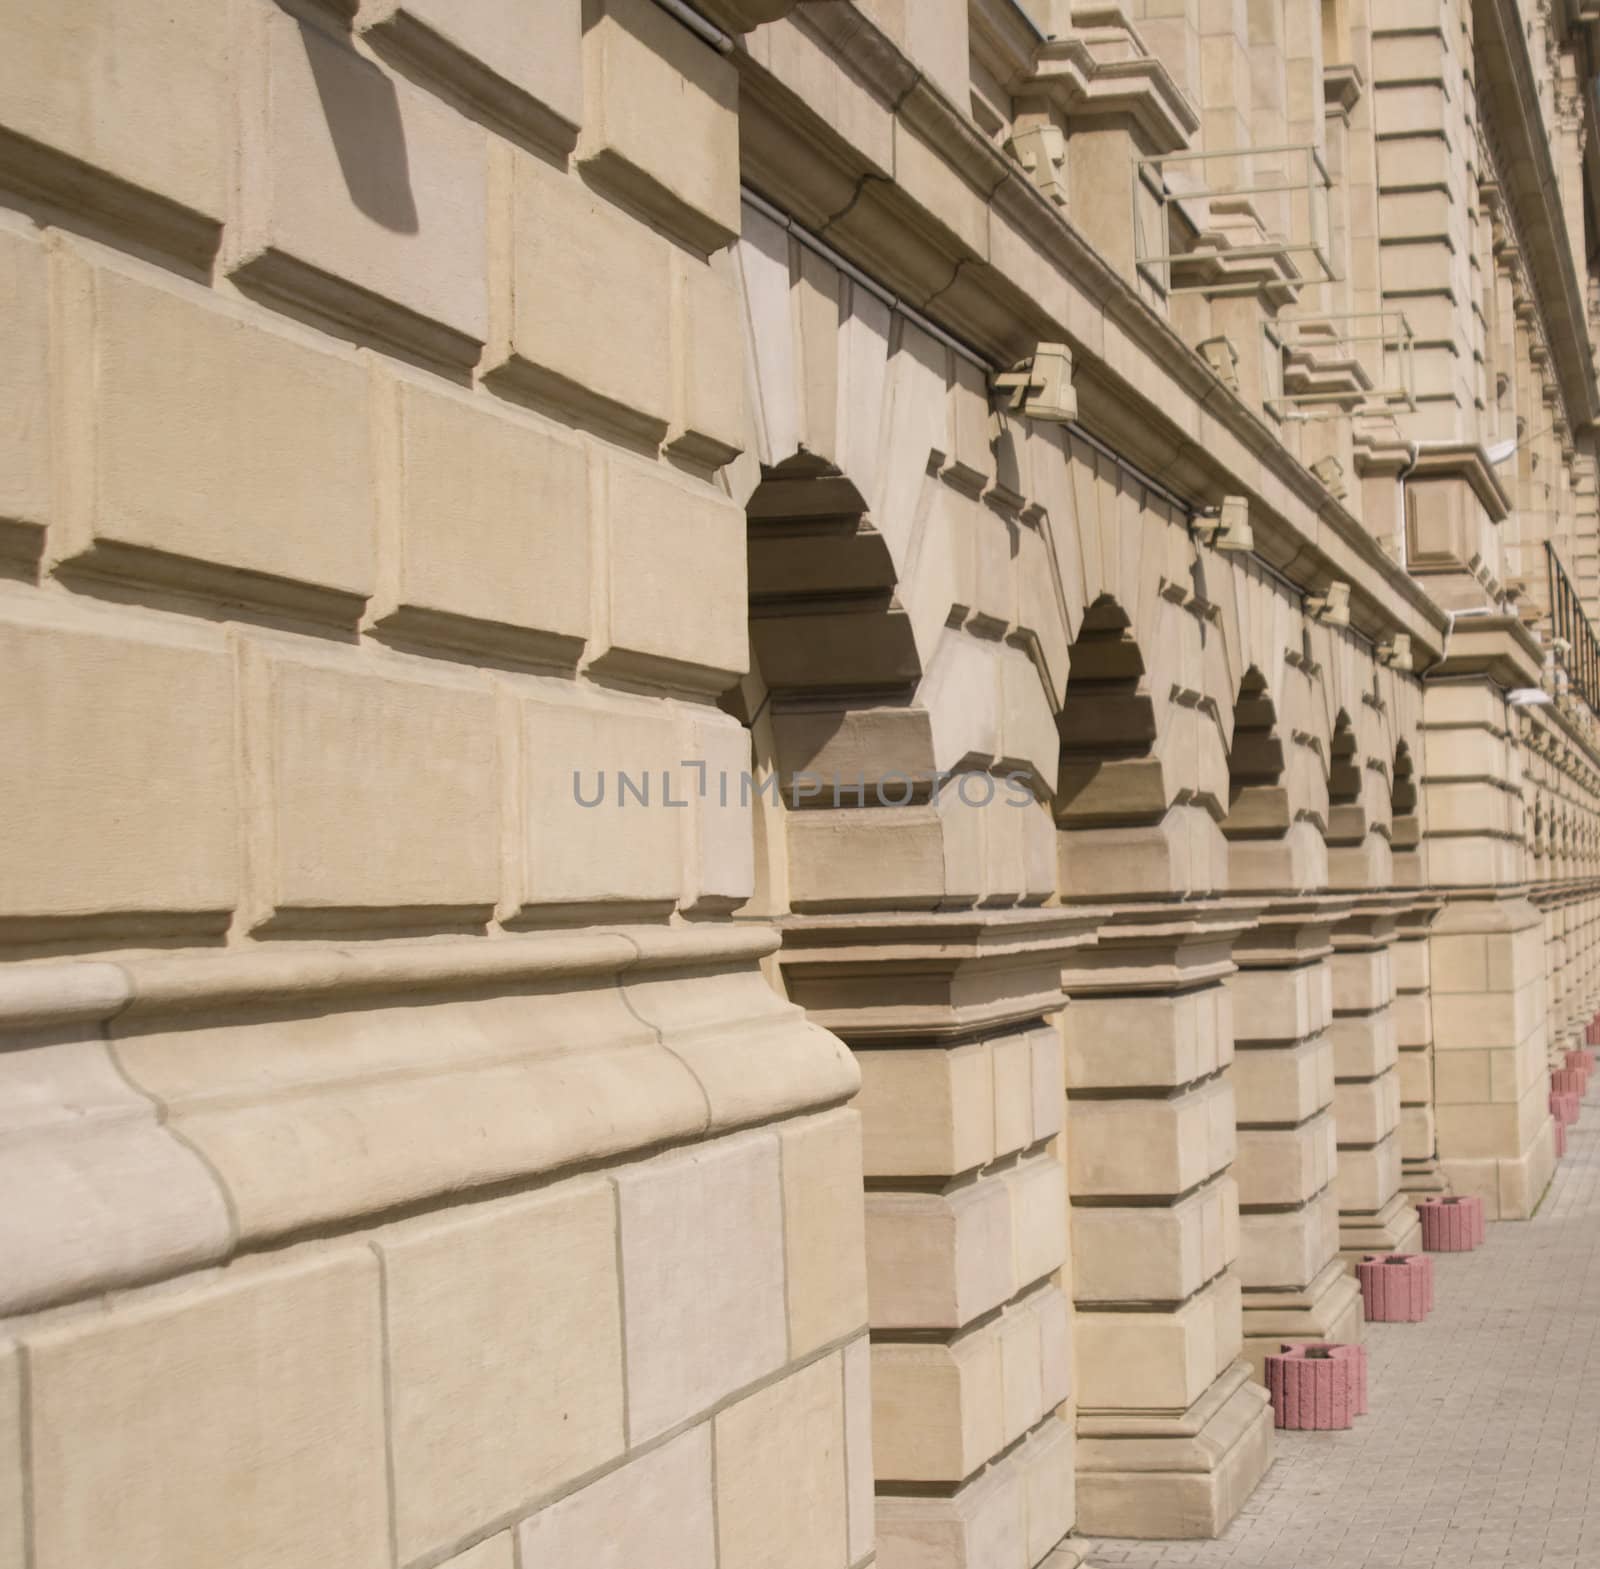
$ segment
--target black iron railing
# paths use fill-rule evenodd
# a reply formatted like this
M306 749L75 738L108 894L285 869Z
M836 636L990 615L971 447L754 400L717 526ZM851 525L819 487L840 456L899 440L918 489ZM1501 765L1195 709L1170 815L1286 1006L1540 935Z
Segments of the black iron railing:
M1581 601L1551 543L1545 541L1552 634L1554 638L1564 640L1566 650L1557 649L1557 658L1567 673L1572 689L1580 695L1593 713L1600 715L1600 643L1582 607Z

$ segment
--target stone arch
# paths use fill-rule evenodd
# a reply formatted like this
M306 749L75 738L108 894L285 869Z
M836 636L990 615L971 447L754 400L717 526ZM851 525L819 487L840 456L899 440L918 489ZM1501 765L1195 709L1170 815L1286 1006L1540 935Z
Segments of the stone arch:
M1229 808L1220 828L1228 843L1230 886L1237 890L1303 891L1326 884L1327 862L1319 802L1305 799L1292 777L1277 710L1263 673L1253 664L1244 673L1233 709L1232 743L1229 752Z
M1056 721L1065 687L1071 591L1051 517L1069 518L1061 444L991 410L985 371L750 206L737 262L745 301L753 431L729 483L748 503L753 679L743 711L770 728L772 759L786 797L775 811L790 868L788 904L798 910L958 908L1042 903L1055 892L1054 836L1048 805L1056 790L1059 743Z
M1069 655L1069 679L1059 721L1061 755L1055 819L1061 829L1059 883L1065 898L1164 896L1225 886L1225 854L1218 825L1225 812L1226 775L1207 777L1196 747L1183 747L1179 729L1215 723L1215 717L1193 691L1179 694L1191 701L1169 701L1162 723L1145 658L1126 611L1115 598L1102 594L1088 607ZM1186 753L1194 771L1184 777L1173 761ZM1215 755L1223 759L1220 736L1214 737Z
M1390 781L1390 840L1394 860L1396 880L1410 886L1418 886L1424 881L1421 870L1422 827L1420 813L1421 804L1414 757L1410 743L1403 735L1395 744Z
M1394 881L1386 800L1381 814L1374 811L1373 791L1356 726L1348 710L1340 707L1335 716L1329 743L1328 772L1328 845L1330 886L1341 889L1366 890L1387 887Z

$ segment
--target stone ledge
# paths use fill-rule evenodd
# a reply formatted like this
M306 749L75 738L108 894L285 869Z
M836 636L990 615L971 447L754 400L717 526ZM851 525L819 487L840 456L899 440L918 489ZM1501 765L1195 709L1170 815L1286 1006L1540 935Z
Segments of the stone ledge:
M222 1261L240 1250L312 1230L336 1232L385 1214L844 1102L860 1079L847 1049L772 990L757 964L777 943L770 929L615 930L467 944L387 944L378 953L314 948L231 956L23 965L0 978L0 1019L30 1051L0 1054L27 1081L29 1113L0 1129L0 1162L9 1189L48 1196L4 1233L0 1312L21 1311ZM765 1072L747 1071L754 1052Z

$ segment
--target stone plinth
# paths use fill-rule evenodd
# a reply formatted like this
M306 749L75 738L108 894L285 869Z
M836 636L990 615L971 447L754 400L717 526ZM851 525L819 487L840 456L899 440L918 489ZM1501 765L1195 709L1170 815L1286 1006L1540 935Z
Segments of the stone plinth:
M1062 1018L1067 1051L1069 1185L1073 1206L1073 1282L1079 1375L1079 1528L1087 1533L1155 1537L1215 1536L1230 1520L1267 1461L1264 1397L1239 1358L1242 1347L1235 1142L1230 949L1256 910L1240 902L1216 900L1179 908L1162 903L1098 909L1095 943L1067 953L1063 982L1072 1001Z

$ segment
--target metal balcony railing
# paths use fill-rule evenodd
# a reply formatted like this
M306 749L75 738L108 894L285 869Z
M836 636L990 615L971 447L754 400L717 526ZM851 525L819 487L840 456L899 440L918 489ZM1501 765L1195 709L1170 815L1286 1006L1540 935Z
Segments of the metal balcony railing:
M1135 264L1164 294L1203 293L1212 297L1254 293L1262 286L1260 271L1278 272L1280 287L1337 282L1329 255L1331 178L1318 148L1311 143L1177 152L1134 160ZM1258 204L1275 211L1281 232L1265 232L1254 242L1233 237L1245 233L1264 216L1256 210ZM1174 210L1185 215L1184 226L1194 230L1193 243L1181 249L1172 249ZM1141 189L1154 201L1155 244L1141 219Z
M1552 636L1565 644L1565 653L1558 647L1555 656L1566 673L1572 689L1581 697L1593 714L1600 715L1600 643L1583 609L1582 604L1551 542L1545 541Z
M1269 403L1280 418L1306 420L1416 409L1415 335L1402 311L1381 311L1313 314L1302 317L1279 316L1273 325L1282 348L1280 386Z

